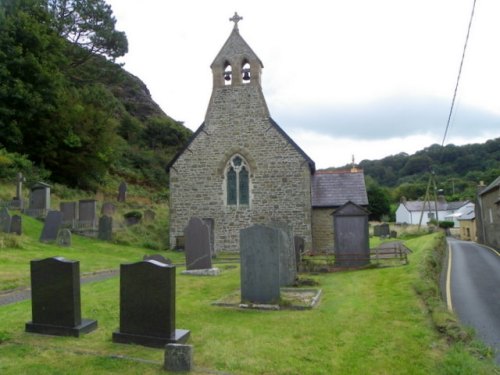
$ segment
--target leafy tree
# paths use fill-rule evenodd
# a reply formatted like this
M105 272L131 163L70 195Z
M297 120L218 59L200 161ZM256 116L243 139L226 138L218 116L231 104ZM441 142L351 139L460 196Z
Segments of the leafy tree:
M171 147L178 147L186 142L191 134L189 130L182 126L182 124L169 118L156 117L149 120L146 124L143 134L143 139L145 143L149 148L153 149Z
M369 177L366 178L368 200L369 202L368 210L370 211L369 220L381 220L382 216L390 214L390 195L387 189L380 187L376 181Z

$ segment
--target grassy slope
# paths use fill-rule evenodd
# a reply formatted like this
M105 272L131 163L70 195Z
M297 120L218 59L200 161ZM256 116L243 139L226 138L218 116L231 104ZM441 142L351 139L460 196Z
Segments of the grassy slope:
M177 328L191 329L190 343L195 347L195 364L199 373L206 373L203 368L238 374L489 374L497 370L489 361L479 361L458 345L449 346L434 329L425 308L414 292L413 284L418 277L418 264L435 243L435 235L410 240L407 244L414 250L409 266L365 270L312 276L320 282L324 293L320 305L312 311L244 311L212 306L211 302L239 289L239 269L222 266L224 272L218 277L197 277L177 275ZM100 329L79 339L43 336L24 333L24 323L31 319L30 301L0 307L0 374L87 374L91 373L146 374L161 373L162 350L111 343L111 334L118 326L118 277L104 281L82 286L82 316L98 320ZM115 268L120 261L133 261L147 250L121 247L80 238L72 249L63 249L34 244L27 250L2 250L2 268L21 268L17 257L7 266L4 255L20 253L27 259L58 251L56 255L70 255L74 259L80 259L82 269ZM141 358L141 362L117 357Z

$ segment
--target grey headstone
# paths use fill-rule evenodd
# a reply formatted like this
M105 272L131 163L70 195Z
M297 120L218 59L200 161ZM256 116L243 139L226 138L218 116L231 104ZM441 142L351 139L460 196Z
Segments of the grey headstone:
M0 232L10 233L11 223L11 217L7 208L3 207L0 211Z
M98 239L106 241L112 241L113 217L104 215L99 219L98 234Z
M188 226L184 230L185 244L186 270L207 269L212 268L212 263L210 245L209 227L199 218L194 217L189 220Z
M302 260L302 254L304 253L305 249L305 241L303 237L298 236L294 236L294 247L296 260L297 270Z
M23 176L21 172L20 171L17 175L16 182L16 195L15 199L21 201L22 203L22 186L25 181L26 183L26 180L24 176Z
M165 264L172 264L172 261L168 258L166 258L159 254L153 254L151 255L145 255L143 256L143 260L152 260Z
M215 240L214 227L214 219L212 218L202 218L203 222L208 226L209 230L209 236L210 250L212 257L215 257L216 256L215 252L215 248L214 244Z
M62 213L63 217L62 221L63 225L72 226L73 226L78 217L78 213L77 212L78 206L77 202L61 202L60 205L60 210Z
M59 211L50 211L45 219L44 226L40 238L40 242L45 242L56 241L59 230L62 224L62 213Z
M380 225L375 225L373 229L374 229L374 236L378 237L381 236L381 230Z
M81 319L80 282L79 262L58 258L47 258L47 259L31 261L31 283L32 305L32 321L26 324L26 331L37 333L64 336L73 336L77 337L81 334L89 332L97 328L97 320Z
M397 231L393 231L395 230L391 231L390 232L390 238L397 238Z
M46 210L50 209L50 185L41 182L37 182L31 189L30 194L30 201L29 208L36 210Z
M110 202L105 202L102 206L101 210L101 214L103 215L112 216L115 214L116 210L116 209L115 205Z
M156 216L155 212L149 209L148 209L144 211L143 217L145 222L148 223L154 221Z
M121 182L119 186L118 193L117 201L120 202L124 202L126 201L127 189L127 185L124 181L122 182Z
M264 304L275 304L279 302L280 294L280 271L279 248L283 231L277 228L273 228L260 225L255 225L240 231L241 287L241 296L242 302L248 302Z
M282 231L279 236L280 240L277 244L280 256L280 286L292 286L297 276L297 269L296 256L291 229L286 223L274 221L268 226L277 228Z
M21 235L22 233L22 217L19 215L13 215L11 220L10 233L16 233L17 235Z
M169 343L185 342L189 336L189 331L175 329L175 266L163 264L152 260L128 264L121 264L120 269L120 325L119 330L113 333L113 341L121 343L132 343L152 347L163 347Z
M389 224L385 223L384 223L380 225L380 236L389 236L390 234L390 229Z
M79 216L78 221L83 224L87 224L94 227L97 222L97 201L93 199L89 199L87 200L80 200L78 203L78 208Z
M184 344L176 344L172 343L165 346L164 370L175 372L184 371L191 371L193 364L193 346Z
M70 247L72 243L72 234L70 230L66 228L64 228L59 231L57 239L57 243L59 246L66 247Z

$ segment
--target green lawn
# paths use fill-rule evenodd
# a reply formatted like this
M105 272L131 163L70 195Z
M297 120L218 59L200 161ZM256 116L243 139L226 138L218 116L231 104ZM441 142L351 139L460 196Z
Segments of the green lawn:
M177 328L192 330L190 342L194 347L195 373L272 374L483 374L500 373L490 360L478 360L466 345L450 344L435 329L425 306L414 290L414 284L419 277L419 265L436 244L437 234L409 240L406 244L413 250L409 265L365 270L301 276L316 279L323 291L321 302L311 311L262 311L215 307L211 303L239 289L239 268L231 264L221 264L222 274L217 277L201 277L181 275L178 268L176 310ZM163 350L111 343L112 332L118 327L119 279L115 277L104 281L82 285L82 317L98 320L99 329L78 339L27 334L23 325L32 318L30 300L0 307L0 374L162 374ZM118 263L137 260L150 251L107 244L97 241L74 237L74 246L67 250L25 239L25 249L0 249L1 279L3 285L8 268L12 285L27 285L29 259L58 255L80 260L83 272L119 267ZM36 230L36 224L28 221L27 232ZM166 256L183 258L179 253L168 252Z

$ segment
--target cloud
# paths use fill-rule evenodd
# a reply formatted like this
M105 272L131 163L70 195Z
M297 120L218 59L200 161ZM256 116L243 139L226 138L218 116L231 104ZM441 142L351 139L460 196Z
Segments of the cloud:
M379 140L391 138L402 138L425 134L432 134L438 137L443 138L451 103L441 98L402 96L398 96L375 101L341 106L337 105L310 105L305 108L291 106L274 108L272 116L284 129L297 130L301 129L336 137L363 140ZM495 113L469 106L461 105L457 101L448 132L448 137L479 137L494 138L500 136L500 114Z

